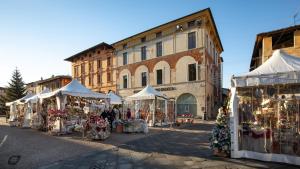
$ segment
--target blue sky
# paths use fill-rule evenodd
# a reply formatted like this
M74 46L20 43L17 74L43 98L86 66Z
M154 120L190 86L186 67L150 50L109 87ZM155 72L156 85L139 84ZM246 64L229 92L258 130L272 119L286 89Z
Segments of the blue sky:
M300 1L296 0L254 0L250 1L236 0L150 0L121 0L117 1L75 0L28 0L24 1L8 0L0 0L0 86L6 86L15 67L19 68L26 83L40 79L41 77L46 78L52 75L71 74L71 66L69 62L62 61L63 59L101 42L112 43L124 38L169 21L189 14L205 8L210 7L212 11L220 36L224 49L222 55L224 59L224 86L229 87L231 74L240 74L248 71L256 34L293 25L293 16L300 8ZM299 14L297 23L300 24L300 14Z

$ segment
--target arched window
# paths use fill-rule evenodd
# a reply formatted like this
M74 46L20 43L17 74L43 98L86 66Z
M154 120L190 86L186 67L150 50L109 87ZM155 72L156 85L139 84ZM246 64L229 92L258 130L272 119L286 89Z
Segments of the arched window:
M177 108L177 116L182 116L189 115L196 116L197 114L197 101L195 96L189 93L186 93L179 96L176 102Z

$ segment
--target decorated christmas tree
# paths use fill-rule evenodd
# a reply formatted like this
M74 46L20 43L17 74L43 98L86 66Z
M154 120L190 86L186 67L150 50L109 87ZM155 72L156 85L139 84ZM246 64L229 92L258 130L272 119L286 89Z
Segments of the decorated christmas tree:
M211 137L210 138L210 145L212 149L213 149L215 154L218 153L225 153L225 155L229 155L230 153L230 140L231 142L230 135L229 119L228 115L223 111L223 108L220 108L219 111L216 121L216 126L213 128Z

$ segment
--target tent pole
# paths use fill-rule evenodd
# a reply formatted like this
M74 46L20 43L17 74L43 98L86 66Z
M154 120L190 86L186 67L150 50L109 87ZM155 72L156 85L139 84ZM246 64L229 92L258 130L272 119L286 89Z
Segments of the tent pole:
M124 114L123 116L124 112L124 101L122 101L122 108L121 119L124 119Z
M153 123L152 121L153 124L153 128L155 124L155 119L156 105L156 101L157 99L155 95L154 103L154 107L153 118L152 117Z
M164 118L167 124L169 120L168 117L168 100L163 101L165 102L165 118Z

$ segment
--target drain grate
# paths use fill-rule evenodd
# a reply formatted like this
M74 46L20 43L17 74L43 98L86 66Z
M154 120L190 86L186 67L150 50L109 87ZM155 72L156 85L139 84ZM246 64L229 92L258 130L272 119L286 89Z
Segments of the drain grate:
M8 160L8 164L11 165L15 165L20 161L21 157L20 155L12 155L14 156L10 156Z

